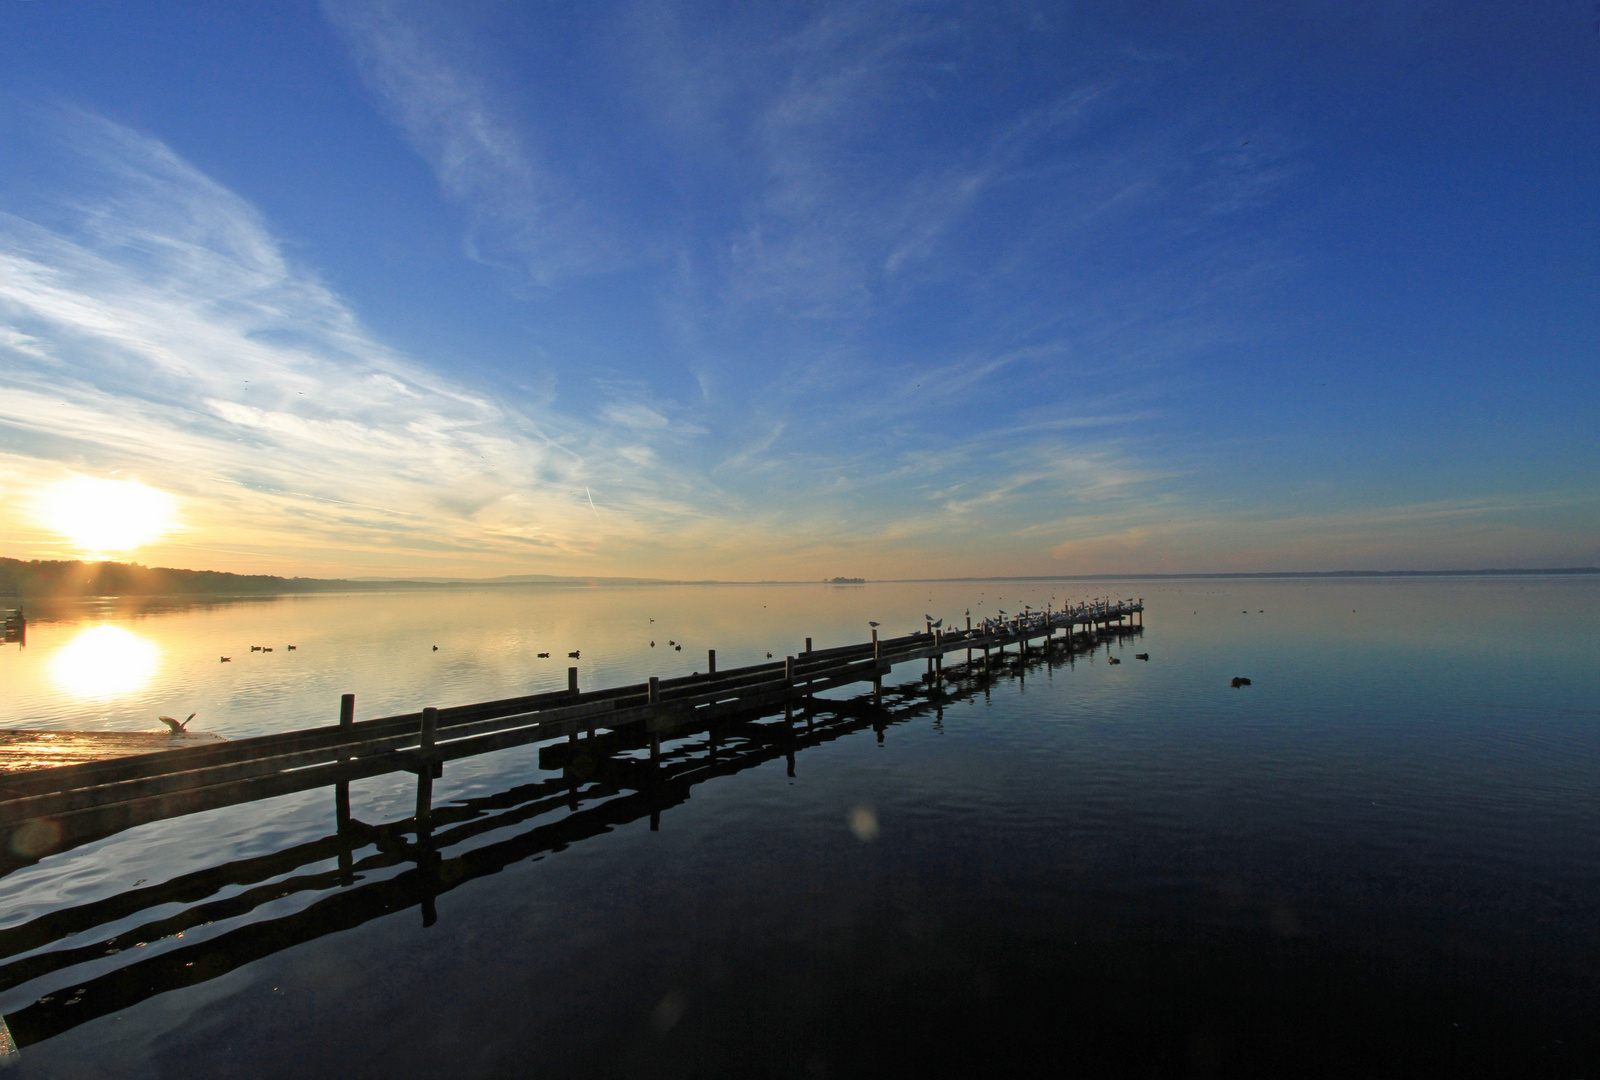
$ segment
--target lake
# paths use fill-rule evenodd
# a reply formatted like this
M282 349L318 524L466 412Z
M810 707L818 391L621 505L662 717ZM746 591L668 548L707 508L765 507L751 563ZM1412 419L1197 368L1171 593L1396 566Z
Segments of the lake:
M712 648L720 669L866 639L869 618L891 631L1098 596L1144 597L1145 629L1073 658L1037 656L934 694L917 663L896 667L877 713L846 688L798 744L730 731L728 773L666 795L542 769L537 746L449 763L434 787L440 857L426 869L369 845L339 857L328 788L147 825L40 861L0 879L0 1009L21 1047L13 1071L23 1077L608 1077L1597 1075L1600 1057L1600 577L1552 577L509 588L191 602L151 599L31 605L27 647L0 646L0 727L155 729L161 712L230 738L334 722L340 693L355 693L358 718L564 688L570 664L586 689L704 670ZM352 813L375 826L411 815L415 779L389 775L352 784ZM681 756L705 748L703 733L665 748Z

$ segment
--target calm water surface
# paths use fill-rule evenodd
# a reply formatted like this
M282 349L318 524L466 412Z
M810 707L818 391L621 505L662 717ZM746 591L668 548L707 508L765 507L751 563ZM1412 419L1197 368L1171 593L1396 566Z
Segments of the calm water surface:
M1038 660L930 698L915 664L897 669L887 715L817 716L829 733L792 755L752 740L742 769L671 796L561 781L530 747L449 764L435 789L435 811L454 832L427 891L415 866L359 847L350 879L340 881L326 789L150 825L40 861L0 879L0 1011L22 1045L16 1076L818 1077L1004 1074L1110 1076L1600 1075L1600 579L1542 578L520 589L306 597L183 606L160 601L33 608L27 648L0 647L0 726L151 730L157 714L199 714L193 726L236 737L331 722L346 691L363 717L562 688L572 663L585 689L704 669L710 647L722 668L865 639L867 618L898 634L934 617L1103 595L1146 598L1145 632L1069 662ZM404 778L380 777L353 785L354 816L373 825L407 818L415 790ZM678 756L704 751L703 734L668 746ZM420 892L439 892L425 920Z

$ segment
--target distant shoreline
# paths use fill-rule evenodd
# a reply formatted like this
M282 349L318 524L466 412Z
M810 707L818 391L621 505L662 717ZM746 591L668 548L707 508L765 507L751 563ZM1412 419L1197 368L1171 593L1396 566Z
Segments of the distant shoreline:
M22 560L0 558L0 595L12 600L82 598L120 596L201 596L234 597L350 592L427 591L439 589L532 586L667 585L802 585L944 583L1014 583L1068 581L1267 580L1385 578L1579 576L1600 575L1600 567L1538 569L1516 568L1457 570L1367 570L1209 573L982 576L928 578L728 581L589 576L517 575L483 579L460 578L322 579L146 567L135 563Z

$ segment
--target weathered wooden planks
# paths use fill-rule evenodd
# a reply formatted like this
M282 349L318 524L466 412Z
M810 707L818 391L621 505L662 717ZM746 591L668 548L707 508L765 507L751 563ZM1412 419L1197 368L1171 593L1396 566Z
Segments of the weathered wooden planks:
M720 673L707 672L580 694L571 668L567 690L354 722L352 698L341 699L338 724L239 740L172 746L182 736L134 733L147 741L129 744L123 756L0 775L0 843L24 861L147 822L397 771L418 773L420 801L444 762L599 728L636 728L653 744L665 733L709 724L720 718L786 708L818 692L868 680L878 687L892 665L926 658L937 682L944 679L942 659L948 652L998 648L1066 630L1109 631L1142 610L1142 604L1101 602L1064 612L1034 613L965 630L925 632L856 644L817 651Z

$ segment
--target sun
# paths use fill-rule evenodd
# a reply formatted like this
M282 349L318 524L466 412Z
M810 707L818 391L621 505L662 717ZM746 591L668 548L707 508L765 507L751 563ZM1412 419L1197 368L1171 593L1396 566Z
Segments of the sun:
M40 505L42 523L70 540L84 553L120 552L139 547L163 536L176 526L176 501L170 494L137 481L104 479L74 475L51 485L45 490Z

